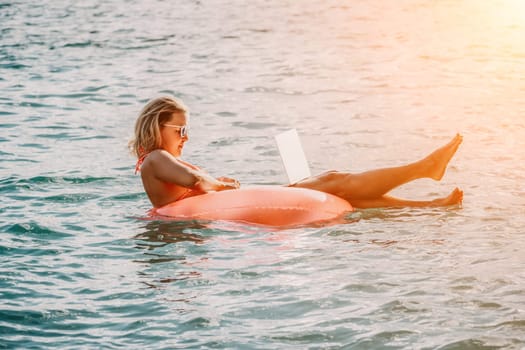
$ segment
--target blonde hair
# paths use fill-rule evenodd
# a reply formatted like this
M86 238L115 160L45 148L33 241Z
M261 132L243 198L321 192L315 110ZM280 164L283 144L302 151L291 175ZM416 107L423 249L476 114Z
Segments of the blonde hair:
M129 147L132 154L139 158L145 154L161 147L161 142L160 125L164 123L170 119L173 113L187 113L189 109L179 100L172 97L160 97L154 99L147 103L136 120L134 137L129 143Z

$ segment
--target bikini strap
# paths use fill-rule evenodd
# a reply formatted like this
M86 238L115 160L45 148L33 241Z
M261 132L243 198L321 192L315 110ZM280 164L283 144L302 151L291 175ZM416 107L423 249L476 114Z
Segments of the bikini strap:
M146 157L148 156L150 152L145 152L139 157L136 163L135 172L136 175L139 172L142 165Z

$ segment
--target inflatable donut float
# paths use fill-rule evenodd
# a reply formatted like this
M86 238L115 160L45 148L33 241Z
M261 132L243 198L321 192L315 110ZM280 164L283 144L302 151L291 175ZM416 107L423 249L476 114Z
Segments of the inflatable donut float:
M190 220L231 221L275 227L287 227L307 225L341 218L344 214L353 210L350 203L339 197L326 193L310 189L274 186L258 186L217 192L213 192L184 199L153 210L152 215L156 217L161 217L177 220Z

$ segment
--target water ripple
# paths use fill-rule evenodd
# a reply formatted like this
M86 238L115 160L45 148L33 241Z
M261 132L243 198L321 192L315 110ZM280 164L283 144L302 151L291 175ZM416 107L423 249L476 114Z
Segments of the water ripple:
M51 239L60 239L66 237L71 236L71 234L64 232L57 231L56 229L43 226L36 222L31 222L19 223L11 225L7 225L0 228L1 231L19 235L31 236L31 235L42 238Z

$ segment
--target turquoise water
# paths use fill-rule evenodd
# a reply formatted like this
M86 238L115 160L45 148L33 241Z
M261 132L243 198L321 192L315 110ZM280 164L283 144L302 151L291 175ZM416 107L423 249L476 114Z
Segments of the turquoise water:
M280 349L520 349L525 347L525 151L525 7L520 0L398 1L253 1L248 4L227 0L181 2L119 0L90 2L0 2L0 348L38 349L43 348L85 349L102 348L170 349L179 348ZM185 158L215 175L236 177L244 184L282 184L286 180L272 136L293 126L299 130L313 172L334 169L357 171L416 160L460 131L465 140L442 182L421 180L394 191L399 196L422 199L445 195L456 185L465 191L464 207L441 209L380 209L355 212L347 224L276 231L230 224L160 222L142 220L150 207L126 148L137 113L148 98L163 94L179 95L192 109L190 141L185 148Z

